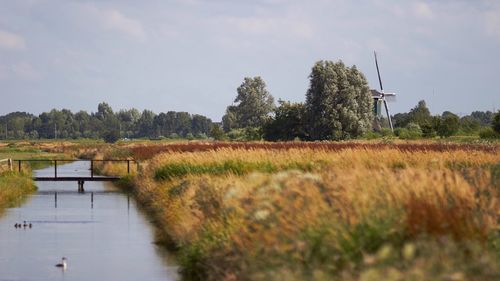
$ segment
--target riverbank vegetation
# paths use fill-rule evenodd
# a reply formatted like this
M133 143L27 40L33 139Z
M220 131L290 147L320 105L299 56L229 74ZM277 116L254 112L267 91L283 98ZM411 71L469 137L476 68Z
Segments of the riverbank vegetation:
M138 200L147 209L159 228L163 242L178 250L184 277L189 280L494 280L499 276L500 235L498 222L500 175L500 154L497 146L452 145L448 148L442 144L401 146L397 145L364 146L350 143L340 144L319 143L291 146L261 143L244 147L214 147L152 148L154 157L149 160L144 157L139 173L127 183ZM146 155L147 145L136 150L128 148L129 155ZM107 167L113 172L110 162Z
M36 190L36 186L32 179L32 170L36 169L40 169L51 165L51 159L72 159L72 157L62 152L57 153L48 151L56 147L60 147L61 143L36 143L17 141L18 142L0 143L0 214L6 208L12 207L20 204L28 195ZM48 161L26 161L21 163L21 172L19 172L18 162L13 161L10 167L8 159L22 160L35 159Z
M28 195L36 190L35 185L31 178L31 173L29 172L20 173L8 171L0 171L0 215L4 210L4 209L18 205L23 202L23 201Z

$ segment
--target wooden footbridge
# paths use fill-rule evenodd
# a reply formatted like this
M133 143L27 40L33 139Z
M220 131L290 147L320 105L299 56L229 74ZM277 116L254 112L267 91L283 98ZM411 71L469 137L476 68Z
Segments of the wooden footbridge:
M131 163L135 163L138 170L138 161L131 159L104 159L98 160L94 159L90 160L78 159L74 160L62 159L53 159L49 160L45 159L9 159L9 167L12 171L15 162L17 164L18 172L22 172L22 162L52 162L54 169L53 176L37 176L33 177L33 181L73 181L78 183L78 192L84 192L84 185L85 181L117 181L122 178L119 176L106 176L94 175L95 169L94 164L97 162L120 162L126 164L127 170L127 174L130 174L131 170ZM77 162L75 161L84 162L90 162L90 175L86 176L62 176L58 175L58 163Z

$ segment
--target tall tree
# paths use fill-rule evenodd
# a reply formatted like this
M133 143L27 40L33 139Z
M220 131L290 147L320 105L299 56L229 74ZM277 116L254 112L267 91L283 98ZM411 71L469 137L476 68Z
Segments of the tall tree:
M192 117L192 124L191 126L193 135L198 137L199 136L205 135L205 136L209 135L212 127L212 121L208 118L204 116L196 114L195 113Z
M457 132L459 128L460 122L459 124L460 120L458 116L448 111L444 111L438 123L437 130L438 135L441 137L447 137L451 136Z
M342 61L337 62L327 61L319 61L313 67L310 76L310 86L307 92L305 105L307 117L307 123L310 137L315 140L334 139L344 139L356 137L371 129L373 117L373 102L366 78L355 66L350 67L346 67Z
M241 85L237 89L237 98L233 101L237 104L230 109L235 116L235 124L237 128L242 128L253 127L255 128L263 126L275 107L273 96L267 91L265 82L261 77L257 76L252 78L246 77Z
M418 103L415 107L411 109L408 115L409 119L409 122L417 123L420 127L428 125L428 124L432 123L432 117L430 112L424 100L422 100L418 102Z
M222 126L224 131L227 132L231 131L233 129L238 128L237 123L236 110L235 106L231 105L226 108L226 112L224 116L222 118Z
M137 123L137 131L138 137L143 137L154 136L155 134L154 130L153 123L155 117L155 113L149 110L144 110L141 115Z

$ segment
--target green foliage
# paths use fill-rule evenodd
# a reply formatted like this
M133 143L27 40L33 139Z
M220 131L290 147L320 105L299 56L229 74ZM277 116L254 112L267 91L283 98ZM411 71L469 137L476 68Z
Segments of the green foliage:
M396 136L397 136L401 139L417 139L422 137L422 131L419 125L415 123L408 123L406 127L404 128L397 128L395 131Z
M220 126L216 124L213 124L210 132L210 136L215 140L223 140L227 137L226 136L224 132Z
M212 121L207 117L200 115L191 115L186 112L170 112L157 114L149 110L144 110L141 114L137 109L121 110L115 113L109 104L103 102L99 104L97 112L90 114L84 111L73 113L67 109L59 110L54 109L49 112L45 112L37 116L22 112L14 112L0 117L0 139L47 139L90 138L94 139L101 138L110 140L117 130L119 137L136 138L158 138L175 134L185 138L188 133L201 138L209 134L212 127Z
M442 118L441 118L437 127L437 134L441 137L449 137L453 135L458 131L459 127L459 123L460 121L458 116L452 113L446 113L448 114L443 113Z
M410 121L409 120L409 114L407 113L396 113L392 118L393 124L395 128L402 128L406 126Z
M471 116L465 116L460 119L460 131L464 134L470 135L474 135L478 133L481 127L481 126L480 122L475 119Z
M262 138L262 130L263 129L259 128L248 127L246 128L233 129L226 134L227 136L230 140L239 141L254 141L261 140Z
M226 110L226 114L223 118L223 129L227 132L234 128L261 127L266 123L275 106L273 96L267 91L265 83L262 78L257 76L252 78L248 77L245 77L244 82L237 88L237 96L234 101L237 105L228 106Z
M245 140L250 141L257 141L262 139L262 129L260 128L251 127L247 127L243 129L244 133L244 136Z
M482 129L481 129L479 133L480 138L483 139L498 139L500 138L500 134L494 131L492 127L486 127Z
M318 163L305 163L292 161L289 163L280 166L268 161L249 162L238 160L227 160L227 161L203 164L187 163L172 163L162 166L155 171L154 175L154 179L158 181L170 180L183 177L187 175L198 175L202 174L217 175L231 174L236 175L243 175L253 172L273 173L282 170L292 170L311 171L320 164Z
M364 132L363 137L364 139L368 139L369 140L381 138L381 134L377 132L373 131L369 131L365 133Z
M278 140L282 141L293 140L297 138L302 139L306 139L307 135L305 125L305 115L306 113L304 103L295 103L279 100L279 106L275 110L275 117L267 123L263 128L264 134L264 139L274 141Z
M408 123L411 122L418 124L420 126L422 126L426 124L432 124L432 117L428 108L425 101L421 99L418 103L408 114Z
M110 129L112 130L108 130L103 136L104 141L107 143L113 143L117 142L120 138L120 134L119 130L115 129Z
M390 128L382 128L379 132L382 137L393 137L394 135L394 134L391 130Z
M342 61L336 63L329 61L319 61L313 67L310 76L310 86L307 92L305 105L307 118L306 122L309 133L311 139L315 140L336 139L334 140L354 138L359 136L371 129L373 117L373 102L366 78L355 66L351 67L346 67Z
M225 174L243 175L255 171L271 173L276 171L277 167L270 162L247 162L236 160L229 160L219 163L200 164L186 163L173 163L165 165L155 171L155 175L154 176L155 180L169 180L185 176L189 174L193 175L204 174L218 175Z
M500 109L495 115L493 119L492 126L494 130L497 134L500 134Z
M244 141L246 140L245 135L245 130L243 129L233 129L228 132L227 133L227 137L231 140L240 141Z
M36 190L34 183L31 179L30 173L3 172L0 175L0 214L4 208L12 207L19 203L29 194Z
M478 111L473 111L470 116L479 122L481 126L487 126L491 125L494 116L493 112L489 111L484 112Z

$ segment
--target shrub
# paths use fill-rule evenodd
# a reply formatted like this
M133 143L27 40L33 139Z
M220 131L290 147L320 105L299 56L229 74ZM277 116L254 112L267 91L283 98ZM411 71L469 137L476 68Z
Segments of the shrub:
M382 137L389 137L394 136L394 133L392 132L390 128L382 128L379 133L380 133Z
M479 133L480 138L485 139L496 139L500 138L500 134L495 131L494 130L492 127L486 127L482 129L481 129Z
M368 139L369 140L373 139L377 139L381 137L381 134L378 133L373 131L370 131L366 132L363 136L364 139Z
M449 137L453 135L458 131L460 124L460 122L459 117L453 114L447 114L441 119L437 128L437 134L441 137Z
M395 132L398 137L402 139L417 139L422 137L422 130L421 130L419 125L415 123L408 123L408 125L404 128L400 128Z
M120 137L120 133L119 130L108 130L103 136L104 141L107 143L114 143L118 141Z

